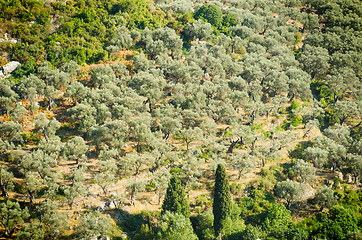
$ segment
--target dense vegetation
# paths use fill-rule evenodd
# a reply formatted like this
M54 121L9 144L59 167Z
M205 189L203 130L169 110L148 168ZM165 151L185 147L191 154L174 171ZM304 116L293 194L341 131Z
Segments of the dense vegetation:
M80 1L0 0L0 67L17 60L22 64L8 75L0 79L0 236L9 239L88 239L106 236L115 239L305 239L361 239L362 217L362 194L360 180L362 173L361 107L362 5L360 0L231 0L216 1L188 0L84 0Z

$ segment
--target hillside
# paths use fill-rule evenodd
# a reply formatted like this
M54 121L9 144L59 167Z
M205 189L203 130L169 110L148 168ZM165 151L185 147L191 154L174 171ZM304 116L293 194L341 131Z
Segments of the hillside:
M190 0L105 0L58 1L20 0L0 1L0 193L0 239L148 239L361 239L361 191L360 179L362 172L361 143L361 17L362 5L360 0L234 0L212 1ZM214 187L220 179L228 186L221 188L223 192L214 202ZM215 176L217 167L221 173L225 166L226 180Z

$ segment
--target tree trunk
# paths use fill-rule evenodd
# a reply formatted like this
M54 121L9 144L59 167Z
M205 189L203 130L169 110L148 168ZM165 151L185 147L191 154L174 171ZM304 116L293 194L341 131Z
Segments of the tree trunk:
M1 196L3 197L7 197L8 195L8 193L3 183L2 179L0 179L0 187L2 192Z
M149 105L149 112L152 113L152 106L150 98L148 101Z
M309 137L309 132L310 132L312 128L309 128L303 136L303 138Z
M166 140L169 138L170 134L168 131L166 134L165 132L163 139Z
M51 109L51 107L53 103L53 101L49 96L49 106L48 107L50 111Z
M255 148L255 146L257 139L256 137L255 140L252 142L251 147L252 152Z
M253 124L255 120L255 114L256 116L255 111L253 111L251 115L251 119L248 123L247 125L249 125L249 126Z
M102 188L105 198L107 195L107 186L105 185L100 185L100 187Z
M161 200L162 196L160 195L158 195L158 205L162 204L161 203Z
M223 137L224 137L224 135L228 128L229 130L229 127L228 127L226 127L223 131L222 135L220 136Z
M352 128L356 128L360 126L361 126L362 122L361 120L357 125Z
M47 143L49 140L47 132L45 128L41 128L43 129L44 136L46 140Z
M33 103L30 99L29 97L30 105L30 109L31 117L33 114Z
M358 174L354 174L353 178L354 176L354 183L357 187L358 183Z
M334 101L337 102L339 97L337 93L335 91L334 93Z
M340 118L340 125L344 125L343 124L347 117L344 117Z
M137 144L137 152L140 153L141 153L141 146L139 142Z
M136 164L136 171L135 175L138 175L140 173L140 169L141 165L140 164Z
M33 204L34 200L34 193L32 193L29 189L28 192L29 196L30 204Z
M135 206L135 202L136 196L135 198L135 193L132 193L131 198L130 205Z
M335 172L337 167L336 168L336 163L332 162L331 163L332 167L332 171Z
M232 141L227 151L227 153L233 153L233 150L236 145L239 141L239 139L235 141Z

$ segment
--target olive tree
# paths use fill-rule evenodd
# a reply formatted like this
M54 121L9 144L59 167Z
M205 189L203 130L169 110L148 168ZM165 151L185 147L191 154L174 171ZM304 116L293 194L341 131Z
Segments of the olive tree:
M320 168L324 166L328 161L328 151L324 149L317 147L307 147L309 148L305 149L303 155L306 160L310 160L313 162L314 166Z
M48 142L50 137L55 135L57 129L59 129L61 125L55 118L50 119L52 120L47 119L46 113L39 113L39 114L35 116L35 127L41 131L43 133L46 140Z
M135 206L136 197L137 193L143 191L145 187L145 182L146 181L142 180L131 179L129 182L128 186L127 184L127 189L130 196L130 205Z
M8 116L10 112L10 111L14 106L17 99L18 99L18 95L16 93L12 88L14 84L10 81L6 79L2 79L2 80L0 83L0 105L3 109L4 107Z
M83 138L79 136L76 136L67 142L63 150L63 154L65 159L73 161L76 161L76 164L80 164L78 163L81 162L86 161L87 157L86 154L88 151L88 147L85 142Z
M167 211L161 216L159 226L158 239L166 240L196 240L198 239L196 235L194 234L193 229L191 224L190 219L179 213L175 213Z
M13 182L14 180L14 176L12 172L10 171L8 171L7 167L3 166L1 167L0 168L0 188L2 192L1 195L3 197L8 197L8 192L12 190L14 186Z
M14 202L8 199L4 202L0 204L0 223L4 229L4 233L6 237L11 238L14 233L15 233L17 229L23 225L25 220L27 220L30 216L29 212L27 208L22 209L20 208L20 204L18 202Z
M286 200L286 205L287 209L289 209L294 201L300 199L301 196L304 190L305 186L304 184L300 184L296 182L294 182L288 179L287 181L280 182L276 184L274 191L275 195Z
M94 238L111 236L112 235L112 231L111 218L107 215L103 215L98 211L92 211L88 212L84 212L80 217L78 226L74 227L76 234L84 239L90 239Z
M159 206L161 202L161 198L166 194L166 190L168 186L169 181L171 177L170 171L167 168L163 167L154 173L151 180L155 187L155 192L158 197L158 204Z
M63 235L64 231L68 229L68 226L66 220L67 216L65 212L62 212L58 210L58 205L55 201L47 200L43 202L36 208L38 213L40 217L40 221L43 227L43 231L45 238L51 239L55 239L58 238Z
M229 164L232 168L238 171L238 180L240 180L242 175L243 174L249 171L254 167L256 166L256 162L254 157L247 152L241 152L241 153L234 155L231 158L231 160Z
M292 168L295 174L301 179L301 183L306 183L310 182L314 180L315 174L316 169L312 166L311 166L306 162L300 159L298 159Z
M110 185L115 181L115 176L116 172L118 169L116 164L116 160L113 158L114 154L109 152L113 151L106 148L103 148L100 153L99 156L99 173L95 175L94 180L99 187L101 187L102 190L105 196L107 196Z
M325 208L329 208L336 203L337 203L338 198L337 197L332 189L326 186L323 186L323 187L319 189L314 197L315 202L320 206L320 211L324 210L322 209Z
M70 185L66 185L63 187L64 195L66 196L66 200L69 204L71 210L76 199L78 197L82 197L86 196L87 192L86 186L84 184L84 175L86 167L82 166L82 167L74 169L72 175L70 176L71 180L71 184Z
M32 115L35 109L36 105L35 106L36 97L37 95L42 94L44 93L45 83L40 79L36 76L31 74L29 77L23 77L23 78L20 85L18 89L19 89L20 93L22 94L28 98L30 102L30 109Z

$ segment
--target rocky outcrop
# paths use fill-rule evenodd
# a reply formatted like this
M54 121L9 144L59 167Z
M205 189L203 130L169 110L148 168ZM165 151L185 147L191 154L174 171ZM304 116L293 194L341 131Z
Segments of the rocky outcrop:
M16 61L12 61L10 62L5 65L1 67L0 68L0 78L2 78L6 77L10 74L20 65L22 65L18 62Z
M4 36L4 38L0 38L0 43L3 42L14 43L14 44L18 42L17 40L12 38L8 38L7 33L5 33Z

